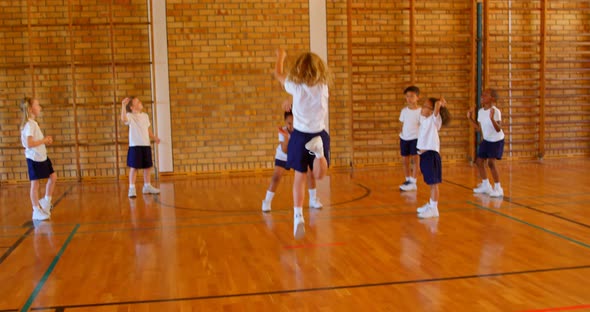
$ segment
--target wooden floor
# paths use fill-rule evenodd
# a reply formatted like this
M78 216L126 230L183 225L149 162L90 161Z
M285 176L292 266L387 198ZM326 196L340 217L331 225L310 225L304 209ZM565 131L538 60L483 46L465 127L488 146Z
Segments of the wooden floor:
M501 176L506 197L499 199L473 195L472 188L478 183L475 169L467 164L444 166L439 219L418 220L415 210L428 199L428 188L420 181L417 192L400 193L397 188L401 180L400 168L362 169L348 172L334 170L318 185L318 193L325 206L321 211L304 208L307 233L302 240L293 240L291 185L292 174L285 178L275 196L272 213L261 214L260 205L270 178L269 174L242 176L163 178L158 184L162 191L160 196L140 195L134 200L127 199L127 183L108 181L58 184L55 195L52 221L32 224L27 185L1 185L0 193L0 311L323 311L590 311L590 160L584 159L536 162L500 162Z

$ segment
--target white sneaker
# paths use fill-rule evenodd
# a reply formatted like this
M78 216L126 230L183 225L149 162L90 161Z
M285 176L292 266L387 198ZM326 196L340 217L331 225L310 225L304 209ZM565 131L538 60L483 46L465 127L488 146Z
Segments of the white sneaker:
M271 202L269 201L263 200L262 203L262 210L263 212L267 212L271 211Z
M503 192L503 188L502 190L501 186L499 186L497 187L489 193L488 193L490 197L503 197L504 193Z
M304 219L303 215L295 215L294 220L294 237L295 239L299 239L303 237L305 233Z
M439 215L438 209L433 207L429 207L428 209L418 214L418 216L420 219L433 218L440 216Z
M52 205L45 197L41 199L40 198L39 203L40 205L42 210L48 215L50 216L51 215Z
M417 190L417 186L416 183L415 183L408 181L407 185L406 183L403 184L399 187L401 191L413 191Z
M305 144L305 148L315 155L316 157L319 155L323 155L323 142L321 136L317 136L313 138L310 141Z
M315 201L314 201L310 199L309 202L309 206L310 208L319 209L323 207L322 203L318 200L320 199L316 197Z
M417 208L417 213L419 213L419 214L424 212L430 208L430 204L428 203L427 203L421 207Z
M160 190L159 189L155 188L150 184L146 185L144 185L143 188L142 193L145 194L159 194L160 192Z
M134 188L129 188L128 195L129 198L135 198L136 196L136 189Z
M33 208L32 219L32 220L41 221L47 220L50 219L50 215L49 215L44 211L40 208L37 209Z
M482 183L477 188L473 189L473 192L477 194L489 194L492 190L492 189L491 185Z

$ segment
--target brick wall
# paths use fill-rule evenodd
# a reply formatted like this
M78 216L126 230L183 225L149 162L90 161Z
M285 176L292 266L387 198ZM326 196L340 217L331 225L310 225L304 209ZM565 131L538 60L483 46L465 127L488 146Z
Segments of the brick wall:
M0 148L0 181L28 180L26 165L19 137L20 113L18 109L19 99L26 95L38 98L43 107L43 114L38 120L44 133L54 137L54 144L48 147L48 154L54 164L54 168L62 178L82 178L124 175L127 140L127 128L121 125L119 120L120 108L118 103L124 95L133 94L141 98L149 109L151 90L147 3L142 0L104 1L87 1L47 0L43 1L0 1L0 40L4 48L0 52Z
M541 1L513 1L510 10L512 21L510 22L508 1L489 1L489 52L488 59L490 70L486 83L489 87L497 87L503 99L499 105L504 117L504 129L511 144L506 145L505 152L509 158L521 158L583 156L590 154L590 90L589 86L590 67L588 54L590 50L587 45L590 22L588 15L590 3L583 1L547 1L545 29L545 67L543 72L542 61L542 28ZM512 44L508 45L508 32L512 34ZM543 122L541 116L543 105L545 117ZM544 141L544 151L540 143ZM541 91L544 86L545 92Z
M275 60L275 50L280 46L286 49L291 61L297 54L309 50L308 0L286 1L221 1L217 0L201 1L176 0L167 2L170 82L174 167L175 172L199 172L268 169L274 167L274 151L277 144L277 127L283 124L283 114L280 104L288 95L271 75Z
M415 1L415 50L410 43L410 1L373 1L369 2L353 1L350 11L352 20L350 50L352 89L351 99L352 107L352 143L354 147L354 164L373 164L396 163L400 161L399 151L400 111L406 105L403 90L412 83L421 88L421 104L426 98L443 96L447 99L451 113L456 117L451 125L441 131L443 160L467 160L469 128L464 116L467 109L469 96L471 59L470 26L470 2L444 1L431 2ZM411 66L412 56L415 60L415 68ZM346 66L338 69L347 72Z
M65 0L15 1L0 2L0 128L0 181L27 180L26 167L19 139L18 99L25 95L35 95L44 106L44 115L38 120L46 135L54 135L56 143L48 149L60 177L78 178L126 176L127 128L118 122L119 102L124 95L138 95L150 115L151 93L148 8L145 0L89 1ZM214 1L168 0L167 5L169 62L174 168L175 173L254 171L272 168L277 138L276 127L283 123L280 102L288 96L271 76L277 46L285 47L289 53L288 64L299 53L309 50L308 0L282 1L236 0ZM441 131L442 154L444 161L464 161L468 159L470 131L464 117L470 102L471 84L471 12L474 1L415 1L415 50L410 45L410 1L327 1L328 60L335 77L330 99L330 131L332 138L332 162L333 166L398 164L399 112L405 104L403 89L412 83L423 89L422 98L444 95L448 100L454 119L451 126ZM486 44L487 86L496 87L504 98L500 104L506 125L505 130L512 140L510 159L538 157L540 146L540 130L544 129L546 157L587 156L590 150L589 70L587 41L590 24L587 1L548 1L545 85L545 123L541 125L541 26L540 1L512 2L512 47L508 50L508 1L489 0L488 37Z

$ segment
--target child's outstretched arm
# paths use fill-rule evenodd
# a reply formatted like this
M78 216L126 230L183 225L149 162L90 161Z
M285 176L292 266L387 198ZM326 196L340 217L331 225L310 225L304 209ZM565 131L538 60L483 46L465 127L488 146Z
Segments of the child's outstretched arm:
M287 76L284 72L284 61L287 55L286 51L284 49L280 48L276 50L276 53L277 57L275 65L274 75L277 80L283 85L285 81Z
M127 123L128 122L126 106L129 102L131 99L127 97L122 100L121 115L121 121L125 123Z

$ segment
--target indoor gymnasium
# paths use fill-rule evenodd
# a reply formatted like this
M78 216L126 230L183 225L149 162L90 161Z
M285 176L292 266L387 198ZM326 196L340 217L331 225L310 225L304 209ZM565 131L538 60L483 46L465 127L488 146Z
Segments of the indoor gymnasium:
M0 311L82 312L98 311L590 311L590 2L586 0L373 0L0 0Z

